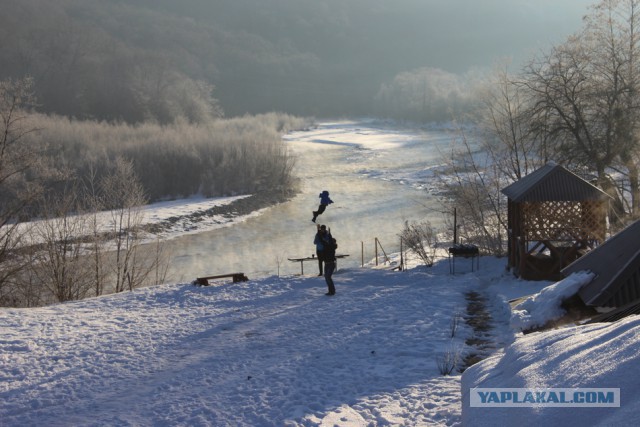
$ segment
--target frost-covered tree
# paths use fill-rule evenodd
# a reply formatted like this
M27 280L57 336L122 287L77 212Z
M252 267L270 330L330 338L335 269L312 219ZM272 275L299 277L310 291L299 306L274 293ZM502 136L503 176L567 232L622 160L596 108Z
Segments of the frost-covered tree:
M472 72L462 76L450 73L440 69L426 67L397 74L391 82L382 85L376 96L375 103L378 113L388 117L423 122L449 121L462 116L471 111L475 101L473 88L475 83L475 78Z
M139 263L139 252L141 244L140 235L143 216L141 208L146 202L144 191L135 175L132 163L119 156L115 161L112 172L101 181L101 191L104 196L105 206L110 212L108 231L114 245L114 260L111 264L111 272L115 279L114 289L116 293L128 289L132 289L141 285L144 274L144 270Z
M46 214L45 218L36 222L31 229L31 235L36 245L32 248L34 256L30 266L31 273L44 287L48 289L58 302L83 299L94 285L94 277L92 273L91 260L84 252L81 237L86 234L88 217L79 214L81 200L79 198L81 193L76 188L71 188L61 196L45 196L44 206Z
M10 80L0 82L0 304L5 298L12 298L4 293L12 279L24 266L16 252L22 236L18 225L18 221L25 207L32 203L40 193L41 188L33 182L29 182L25 177L38 163L40 159L39 152L37 148L27 143L26 136L37 130L29 120L28 110L35 105L35 97L33 91L33 80L29 78L14 81Z
M534 131L548 138L557 161L579 168L592 171L596 174L599 186L617 199L616 217L623 214L620 196L622 188L615 189L610 173L615 170L622 171L632 184L632 211L636 211L638 202L637 151L639 142L638 135L640 128L640 101L638 97L640 86L640 46L638 42L640 18L640 2L636 0L603 0L592 8L592 12L585 18L585 27L581 32L530 62L523 77L524 84L530 100Z

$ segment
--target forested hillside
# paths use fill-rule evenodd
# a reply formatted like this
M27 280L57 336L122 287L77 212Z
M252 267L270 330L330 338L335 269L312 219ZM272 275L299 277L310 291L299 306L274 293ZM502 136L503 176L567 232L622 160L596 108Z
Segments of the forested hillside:
M579 24L578 5L585 5L588 0L573 0L559 5L549 0L537 2L534 8L526 0L498 0L460 4L435 0L236 0L232 1L186 0L1 0L3 12L0 16L0 80L33 76L41 112L108 120L123 120L131 123L151 119L165 123L180 115L197 122L211 113L230 116L276 111L299 115L330 116L372 114L373 101L384 83L389 85L399 74L426 67L461 75L476 66L487 67L498 57L519 55L524 58L541 42L571 31L567 24ZM553 15L539 12L545 9L554 10ZM390 111L384 104L377 112Z

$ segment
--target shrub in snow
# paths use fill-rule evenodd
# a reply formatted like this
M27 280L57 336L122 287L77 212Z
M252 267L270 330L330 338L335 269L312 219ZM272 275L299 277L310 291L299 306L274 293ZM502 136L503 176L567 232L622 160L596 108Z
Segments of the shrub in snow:
M435 249L437 245L437 235L436 231L431 225L430 221L408 223L406 220L405 226L401 234L401 239L408 247L412 251L423 261L425 265L431 267L433 265L435 257Z
M457 331L460 323L462 319L462 314L459 312L455 312L451 320L450 325L450 332L451 332L450 336L451 338L455 337Z
M451 374L456 368L458 364L461 359L461 351L459 347L455 346L450 346L444 353L436 355L436 363L439 371L442 375L446 376Z

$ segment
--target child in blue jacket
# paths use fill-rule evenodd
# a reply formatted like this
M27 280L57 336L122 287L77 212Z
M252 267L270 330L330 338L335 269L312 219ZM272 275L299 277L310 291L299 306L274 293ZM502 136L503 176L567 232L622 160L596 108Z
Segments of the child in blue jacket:
M319 194L319 198L321 199L319 207L317 211L313 211L313 216L312 221L315 222L317 217L323 213L328 205L334 202L329 198L329 192L325 190L323 192Z

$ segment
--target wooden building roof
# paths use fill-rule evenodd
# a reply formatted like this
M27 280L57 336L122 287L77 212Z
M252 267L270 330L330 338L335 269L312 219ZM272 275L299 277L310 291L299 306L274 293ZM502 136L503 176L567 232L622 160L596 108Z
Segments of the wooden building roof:
M593 306L621 307L640 299L640 221L636 221L579 259L562 269L564 276L578 271L589 270L597 275L589 284L582 287L578 293L580 297L586 305Z
M514 202L574 201L603 200L611 197L606 193L568 170L562 166L550 161L549 163L503 189L501 192Z
M638 300L628 304L624 306L602 314L593 317L585 323L589 324L593 323L610 322L615 322L624 318L632 315L636 315L640 314L640 300Z

